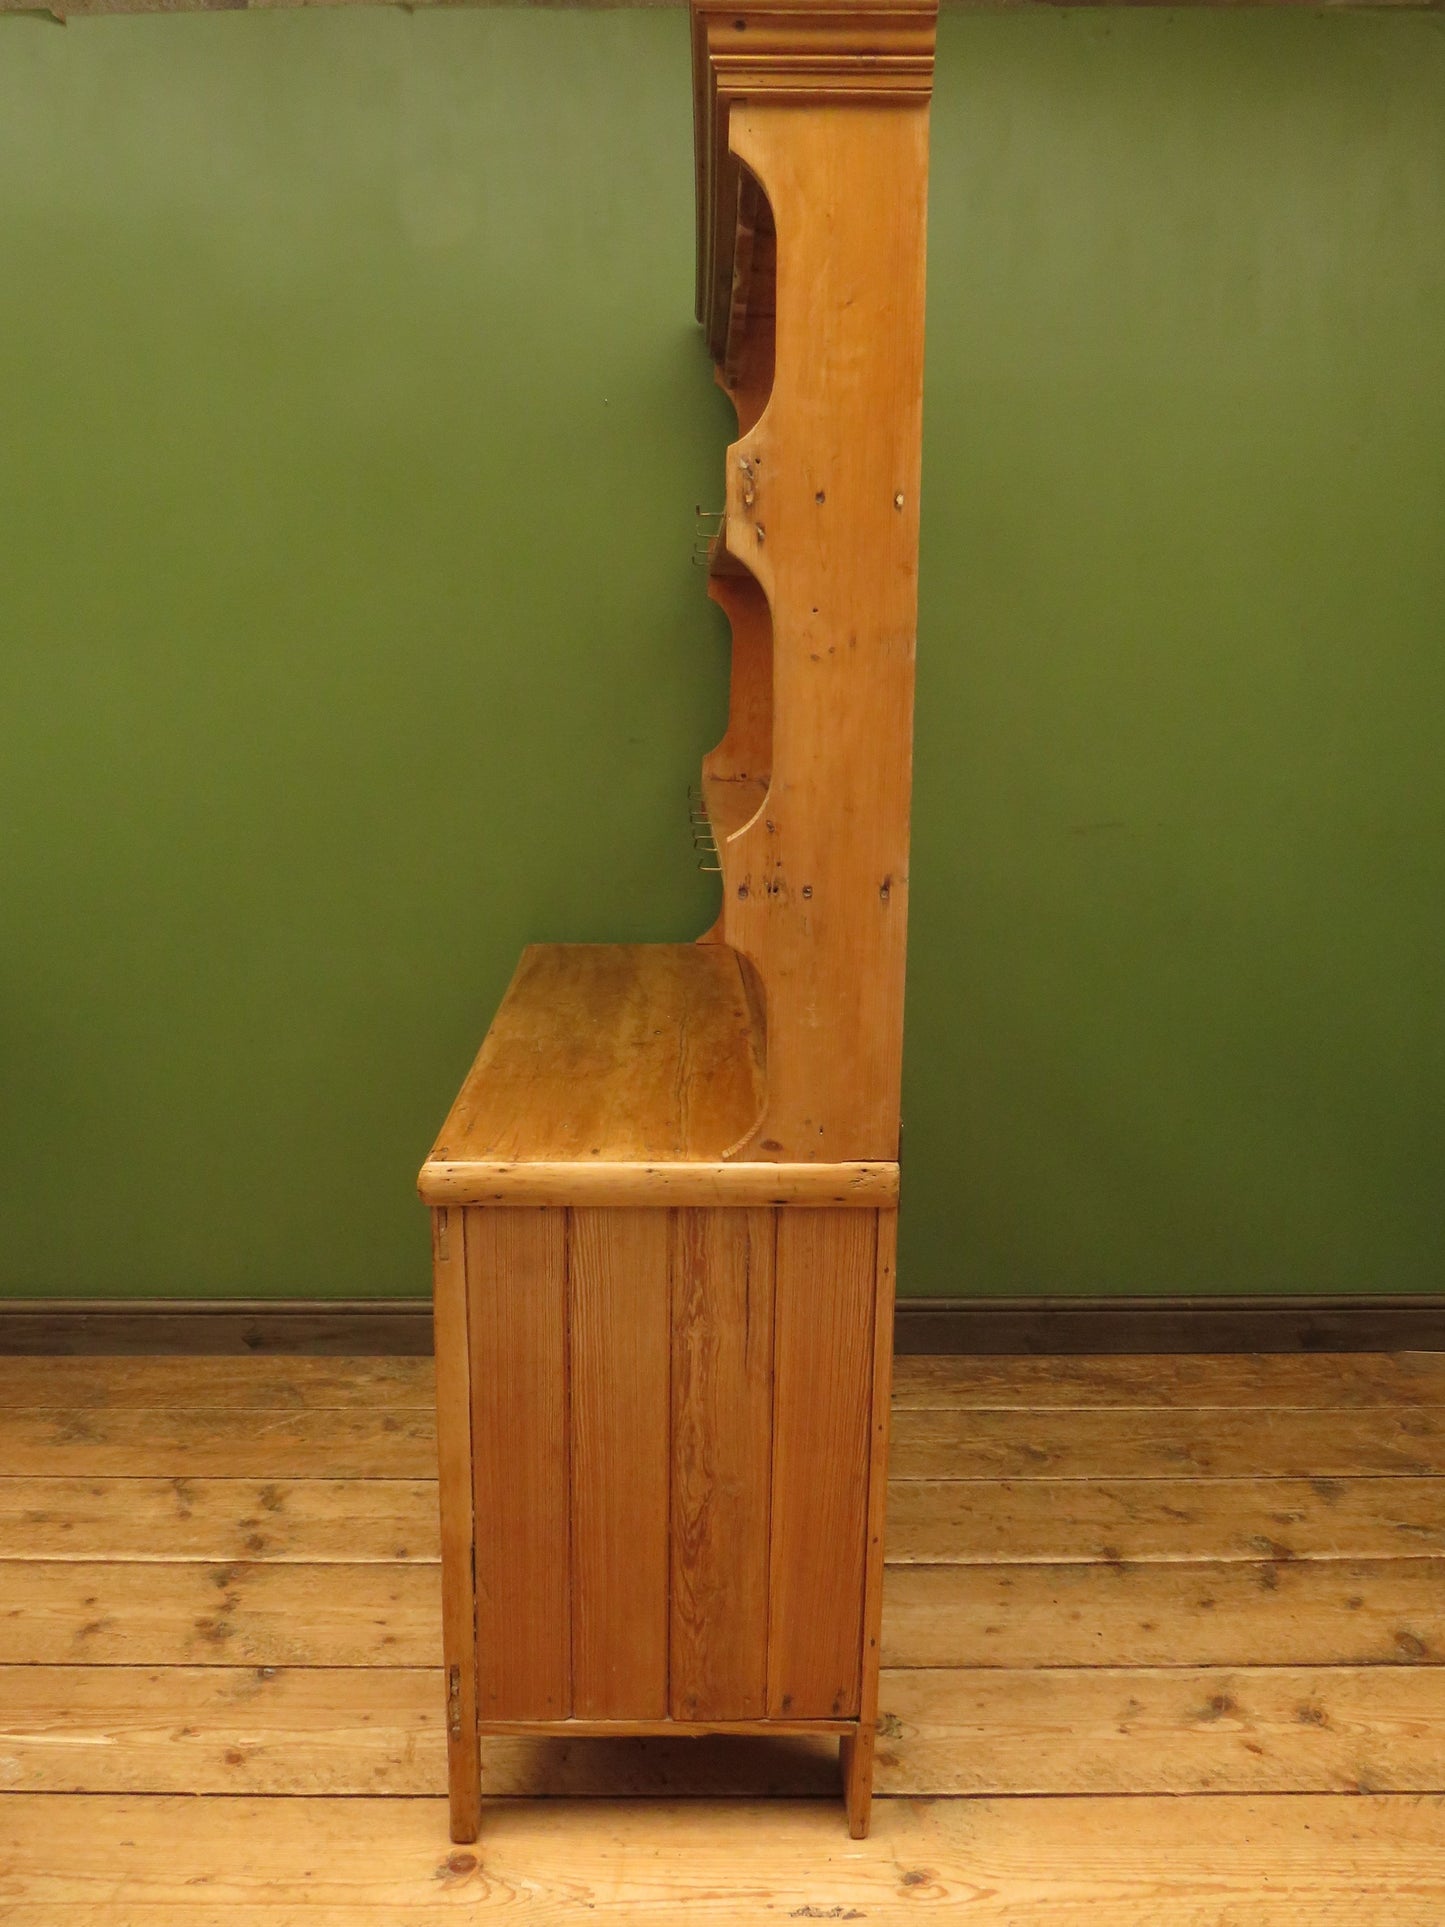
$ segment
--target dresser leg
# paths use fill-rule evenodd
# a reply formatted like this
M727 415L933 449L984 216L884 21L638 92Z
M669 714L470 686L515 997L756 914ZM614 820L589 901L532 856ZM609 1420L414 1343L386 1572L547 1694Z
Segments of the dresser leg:
M454 1843L469 1844L478 1840L481 1824L479 1749L474 1747L470 1758L459 1758L460 1747L453 1752L449 1764L449 1812L450 1838Z
M474 1702L463 1702L461 1667L448 1668L448 1777L450 1836L453 1842L470 1844L478 1838L481 1817L480 1746Z
M875 1731L872 1724L860 1725L856 1734L844 1736L840 1741L840 1758L843 1777L845 1803L850 1835L854 1839L866 1838L869 1832L871 1817Z

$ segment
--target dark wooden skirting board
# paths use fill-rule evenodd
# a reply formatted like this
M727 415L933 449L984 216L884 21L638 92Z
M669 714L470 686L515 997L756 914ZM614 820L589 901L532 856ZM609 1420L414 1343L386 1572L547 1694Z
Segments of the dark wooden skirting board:
M104 1301L0 1300L0 1355L204 1355L287 1354L342 1356L426 1356L433 1350L431 1298L410 1299L369 1300Z
M895 1331L895 1350L902 1355L1061 1355L1390 1352L1445 1349L1445 1294L1373 1298L1257 1297L995 1300L900 1300Z
M1445 1351L1445 1295L1381 1298L1243 1298L998 1301L899 1300L894 1345L900 1355L1068 1355ZM0 1303L0 1355L232 1355L425 1356L432 1351L431 1302L418 1298L364 1301L104 1301L14 1300Z

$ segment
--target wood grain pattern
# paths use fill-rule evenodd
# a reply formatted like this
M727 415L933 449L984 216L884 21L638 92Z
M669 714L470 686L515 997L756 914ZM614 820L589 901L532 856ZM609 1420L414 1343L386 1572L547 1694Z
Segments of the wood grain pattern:
M1445 1792L1445 1670L1377 1668L1223 1670L1180 1667L1164 1670L912 1671L885 1676L880 1714L879 1785L891 1793L1027 1793Z
M965 1919L980 1927L1297 1927L1438 1927L1445 1910L1445 1799L1311 1796L883 1802L868 1844L848 1841L829 1802L523 1802L491 1809L486 1855L447 1851L442 1800L274 1800L116 1796L71 1801L21 1794L0 1803L0 1860L6 1867L6 1927L50 1927L70 1919L101 1927L194 1927L202 1917L247 1927L455 1927L456 1920L514 1920L522 1907L536 1927L563 1927L585 1913L631 1923L705 1922L711 1927L769 1927L781 1920L863 1917L871 1927L915 1927L920 1918Z
M874 1330L876 1222L869 1214L817 1211L779 1214L776 1246L773 1453L768 1660L768 1711L778 1716L851 1716L859 1710Z
M1445 1353L1294 1356L1194 1355L1099 1357L906 1357L897 1361L895 1402L899 1409L1038 1410L1140 1409L1334 1411L1390 1407L1445 1408ZM0 1411L9 1414L46 1408L203 1407L217 1412L370 1409L431 1413L434 1405L434 1367L430 1357L346 1358L265 1355L254 1357L0 1357Z
M880 1793L891 1796L1318 1791L1435 1793L1445 1790L1445 1669L1175 1669L910 1670L883 1674L876 1759ZM436 1670L78 1667L0 1669L4 1757L9 1791L413 1795L441 1790L447 1777L440 1683ZM724 1755L716 1746L703 1753L697 1781L684 1744L612 1737L609 1750L528 1744L546 1736L506 1735L484 1745L488 1790L493 1796L640 1793L693 1789L722 1791ZM744 1754L792 1791L819 1789L818 1748L793 1744ZM734 1792L750 1791L742 1760L729 1782Z
M180 1356L116 1357L15 1357L0 1357L0 1412L6 1416L7 1462L13 1416L55 1408L74 1413L198 1409L221 1424L237 1413L404 1412L429 1421L435 1405L435 1375L432 1357L338 1358L329 1356L201 1357Z
M440 1670L395 1668L358 1673L331 1669L61 1666L0 1669L0 1749L8 1793L189 1792L294 1796L387 1794L410 1797L439 1793L448 1783ZM489 1799L557 1796L822 1794L834 1792L833 1741L747 1735L640 1738L601 1733L580 1746L571 1728L563 1739L524 1734L483 1737L481 1755Z
M882 1660L889 1667L1179 1666L1445 1664L1445 1561L1384 1559L1144 1564L893 1566L886 1575Z
M1241 1407L1275 1410L1343 1411L1382 1406L1445 1406L1445 1353L1361 1354L1311 1357L1227 1354L1136 1355L1117 1357L900 1357L895 1368L895 1406L900 1409L988 1409L1033 1411L1152 1407L1212 1411Z
M1326 1497L1307 1481L1275 1481L1258 1488L1248 1481L1001 1482L997 1485L902 1483L891 1487L887 1549L890 1563L1256 1562L1280 1559L1427 1559L1445 1556L1438 1484L1428 1480L1325 1481ZM433 1481L293 1481L0 1479L0 1559L157 1560L435 1561L439 1555Z
M1221 1666L1445 1664L1445 1562L1426 1559L1110 1565L893 1566L885 1572L882 1659L887 1667L1171 1666L1181 1662ZM26 1559L0 1570L0 1663L118 1665L441 1666L440 1576L436 1565L50 1562Z
M697 1721L615 1719L603 1720L573 1718L564 1722L509 1722L483 1723L483 1734L489 1737L515 1737L521 1735L567 1741L581 1736L610 1738L737 1737L834 1737L855 1730L856 1720L745 1720Z
M718 805L726 805L726 797L718 793L709 812L715 827L729 836L749 820L764 797L772 765L772 625L767 602L755 577L746 572L737 576L709 582L709 594L728 617L732 634L731 673L728 724L721 742L702 760L703 794L709 795L711 785L738 784L741 791L731 810L721 814ZM750 797L743 786L757 786Z
M637 1163L719 1159L751 1129L762 1107L761 1070L751 1013L737 959L719 946L563 944L529 946L421 1176L422 1196L431 1199L428 1172L433 1165L570 1162Z
M1341 1557L1372 1501L1383 1529L1423 1525L1440 1480L1373 1478L1344 1481L1102 1481L1107 1492L1149 1496L1135 1522L1183 1535L1156 1564L1039 1562L1039 1523L1062 1516L1088 1552L1090 1480L967 1482L972 1526L992 1511L998 1563L894 1566L887 1573L878 1780L873 1841L847 1845L831 1800L755 1807L737 1795L833 1793L837 1767L822 1741L487 1738L483 1752L489 1792L486 1855L448 1853L441 1791L444 1717L436 1650L438 1571L395 1535L398 1501L419 1493L434 1534L433 1485L406 1481L35 1480L0 1482L21 1556L0 1565L0 1777L0 1904L8 1927L49 1927L73 1911L90 1927L188 1927L213 1910L238 1923L355 1925L375 1905L377 1927L472 1901L567 1919L590 1899L629 1919L829 1917L835 1908L910 1921L924 1903L978 1918L1101 1921L1291 1922L1329 1919L1436 1927L1445 1910L1444 1803L1430 1794L1324 1796L1300 1788L1435 1787L1445 1766L1444 1556ZM1276 1506L1311 1497L1322 1510L1290 1523L1313 1557L1197 1558L1218 1531L1235 1531L1249 1484ZM168 1544L256 1520L275 1542L248 1561L158 1560ZM103 1533L139 1557L36 1559L34 1539ZM507 1794L647 1794L694 1792L710 1805L553 1799L538 1809ZM17 1788L184 1786L187 1797L21 1791ZM927 1484L906 1481L893 1493L896 1517ZM287 1792L311 1794L293 1823ZM1326 1541L1331 1511L1350 1528ZM294 1560L314 1539L320 1563Z
M1160 1478L1430 1476L1445 1474L1445 1408L1380 1406L1341 1412L1234 1409L1203 1414L1187 1410L1118 1409L1069 1411L903 1410L894 1426L891 1476L896 1480Z
M1437 1480L1396 1479L1177 1482L1164 1480L898 1483L890 1491L889 1558L898 1562L1100 1562L1411 1558L1438 1558L1445 1554L1445 1513Z
M35 1411L16 1414L6 1428L5 1472L10 1476L52 1477L88 1473L113 1478L164 1476L181 1464L190 1476L265 1479L313 1477L363 1479L432 1477L437 1459L434 1415L412 1411L312 1410L300 1412L218 1411L214 1408L127 1408Z
M195 1561L130 1563L23 1561L0 1565L0 1664L135 1666L442 1667L440 1568L435 1564L310 1564Z
M337 1671L319 1669L59 1666L0 1669L0 1751L9 1792L161 1792L291 1794L363 1793L434 1794L447 1788L445 1694L441 1669Z
M572 1715L581 1718L662 1718L667 1712L671 1226L666 1211L613 1209L569 1213L569 1370L571 1433Z
M876 1725L872 1720L839 1739L839 1760L843 1784L844 1807L850 1837L856 1840L867 1838L871 1825L874 1784L876 1741Z
M725 547L757 577L771 609L773 711L767 804L721 845L724 940L751 960L765 989L767 1018L766 1109L742 1154L798 1162L896 1158L907 906L922 377L924 233L932 11L920 6L909 19L917 33L921 91L881 104L852 94L846 110L815 99L739 97L726 108L729 163L713 184L735 198L738 162L758 180L777 224L774 375L767 405L727 452ZM793 21L789 63L795 80L839 22ZM849 88L887 87L899 71L852 48L840 55ZM748 62L764 50L752 28L747 31ZM729 216L721 201L710 216L714 235ZM714 76L719 56L711 23L706 31Z
M432 1213L437 1407L436 1417L442 1594L442 1621L445 1676L441 1688L445 1710L451 1837L458 1842L475 1839L479 1827L481 1791L477 1728L479 1709L476 1581L469 1282L467 1273L465 1214L457 1209Z
M493 1209L467 1213L466 1238L476 1533L478 1704L483 1717L565 1717L571 1705L567 1324L565 1214L551 1210Z
M673 1272L671 1621L670 1710L679 1719L756 1718L766 1710L768 1585L776 1213L761 1211L681 1211L676 1216Z
M111 1479L99 1478L0 1479L0 1560L85 1561L300 1561L308 1563L436 1562L439 1556L436 1481L275 1480L267 1482L195 1479L180 1475L166 1479Z
M865 1838L870 1824L884 1596L886 1515L890 1442L892 1335L897 1265L897 1212L891 1211L878 1214L875 1238L875 1278L873 1356L867 1496L859 1733L843 1740L840 1749L846 1811L852 1838Z
M932 0L867 0L846 9L809 0L800 5L728 7L719 0L699 0L692 8L696 213L696 311L715 363L729 377L747 357L747 342L735 338L755 333L755 317L776 312L771 290L758 290L757 238L775 225L752 205L754 170L740 165L733 109L752 100L888 104L901 109L926 100L931 89L937 8Z
M890 1475L895 1479L1149 1478L1435 1476L1445 1471L1445 1407L1376 1405L1336 1412L1223 1407L1206 1418L1181 1407L1050 1408L1040 1411L902 1406L894 1424ZM383 1404L380 1386L369 1410L355 1404L278 1410L251 1403L232 1408L221 1391L215 1404L165 1403L159 1383L151 1389L155 1404L65 1405L52 1391L48 1410L22 1389L8 1412L5 1466L9 1476L53 1476L91 1472L107 1477L163 1476L179 1462L201 1477L425 1477L436 1461L433 1412ZM432 1361L413 1361L427 1368L416 1378L424 1396L432 1393Z

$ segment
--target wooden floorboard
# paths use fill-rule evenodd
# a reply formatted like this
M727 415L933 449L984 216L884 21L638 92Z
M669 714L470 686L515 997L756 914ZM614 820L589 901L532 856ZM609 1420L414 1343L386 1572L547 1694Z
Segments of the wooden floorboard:
M986 1409L1034 1411L1151 1406L1206 1411L1240 1408L1335 1411L1382 1405L1445 1406L1445 1352L1307 1356L1229 1354L1108 1357L907 1357L895 1361L895 1409Z
M31 1357L0 1356L0 1412L8 1414L60 1407L74 1412L134 1408L207 1408L215 1413L385 1409L433 1412L435 1400L435 1371L432 1357Z
M883 1659L891 1667L1102 1665L1409 1665L1445 1662L1445 1560L1123 1564L893 1565L884 1579ZM0 1606L0 1664L141 1665L424 1666L440 1664L440 1575L435 1564L35 1561L8 1563Z
M881 1681L877 1781L879 1794L1295 1792L1445 1792L1445 1671L1439 1668L1117 1668L972 1671L956 1668L885 1670ZM297 1795L435 1794L446 1785L441 1669L32 1666L0 1669L5 1771L11 1790L60 1793L177 1792ZM690 1740L568 1741L493 1739L483 1749L484 1782L491 1796L824 1792L836 1788L836 1749L827 1743L765 1742L738 1754L730 1744L694 1745Z
M899 1482L890 1487L887 1557L894 1563L1031 1563L1433 1558L1445 1557L1445 1509L1438 1480L1400 1479L1331 1480ZM0 1560L296 1560L316 1563L438 1559L435 1485L425 1480L329 1480L125 1479L76 1477L0 1479Z
M4 1567L0 1615L0 1663L11 1665L166 1666L193 1665L375 1667L440 1666L442 1657L440 1568L435 1564L363 1563L329 1565L185 1560L121 1563L86 1561L14 1561Z
M894 1388L896 1409L1086 1410L1099 1407L1335 1411L1383 1405L1445 1406L1445 1352L1326 1355L1172 1354L1117 1357L903 1357L895 1362ZM218 1410L288 1410L370 1407L431 1410L435 1370L430 1357L264 1357L0 1357L0 1412L52 1407L211 1406Z
M0 1560L210 1561L287 1560L314 1564L409 1561L436 1562L440 1553L435 1480L211 1480L182 1475L170 1478L76 1476L51 1478L0 1478Z
M1445 1915L1445 1802L1435 1798L1312 1797L880 1801L869 1841L849 1841L830 1802L496 1802L474 1849L448 1846L444 1801L18 1796L0 1803L0 1847L6 1927L376 1927L452 1927L460 1919L523 1919L540 1927L571 1927L581 1919L755 1927L793 1920L861 1919L876 1927L929 1921L1027 1927L1438 1927Z
M158 1408L35 1411L15 1414L7 1424L6 1471L12 1476L64 1476L70 1473L115 1478L165 1477L183 1466L188 1478L270 1479L318 1478L367 1480L432 1478L437 1464L435 1422L432 1413L386 1410L314 1409L297 1412Z
M1206 1415L1181 1409L1119 1408L1076 1410L901 1409L894 1425L890 1470L893 1480L1356 1477L1445 1475L1445 1407L1380 1406L1339 1412L1228 1409ZM111 1477L166 1476L183 1464L191 1477L380 1479L430 1477L437 1457L433 1412L385 1405L284 1407L136 1406L13 1408L6 1423L8 1476L63 1476L69 1471Z
M1436 1356L908 1359L898 1361L874 1837L854 1844L842 1826L831 1742L489 1739L483 1840L474 1851L446 1844L431 1359L421 1358L0 1358L0 1790L0 1918L10 1927L395 1927L525 1907L527 1920L945 1920L1228 1927L1231 1922L1443 1927L1445 1905L1445 1361Z
M888 1542L890 1560L918 1563L1085 1563L1438 1558L1445 1554L1445 1491L1438 1479L1178 1480L897 1483L890 1486Z
M891 1667L1180 1666L1439 1664L1445 1661L1445 1560L1299 1561L1137 1563L894 1565L886 1574L882 1662Z
M897 1794L1160 1794L1296 1792L1445 1792L1445 1672L1438 1668L1200 1668L970 1671L957 1668L885 1672L881 1686L877 1772L880 1791Z
M58 1667L0 1668L0 1702L7 1781L14 1792L251 1794L269 1796L434 1795L445 1789L444 1684L440 1668L412 1669ZM837 1741L626 1738L561 1742L532 1736L488 1738L483 1744L483 1775L488 1796L833 1795L838 1782Z
M1205 1413L1184 1409L1125 1408L1031 1411L908 1409L898 1412L893 1429L889 1473L894 1480L1172 1478L1177 1479L1408 1476L1436 1478L1445 1475L1445 1407L1381 1406L1333 1412L1229 1409Z

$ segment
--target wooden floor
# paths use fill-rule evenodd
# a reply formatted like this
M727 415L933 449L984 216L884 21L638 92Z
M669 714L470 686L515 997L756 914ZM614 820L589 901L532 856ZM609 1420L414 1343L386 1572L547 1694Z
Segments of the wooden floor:
M0 1922L19 1927L416 1927L468 1918L746 1923L798 1919L1039 1923L1340 1923L1442 1927L1445 1902L1445 1354L1324 1358L900 1359L897 1367L878 1804L872 1839L850 1843L832 1797L837 1761L805 1744L680 1742L493 1743L484 1754L491 1803L477 1849L452 1849L446 1832L430 1360L316 1358L0 1359Z

